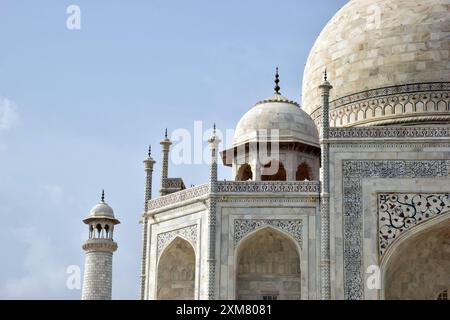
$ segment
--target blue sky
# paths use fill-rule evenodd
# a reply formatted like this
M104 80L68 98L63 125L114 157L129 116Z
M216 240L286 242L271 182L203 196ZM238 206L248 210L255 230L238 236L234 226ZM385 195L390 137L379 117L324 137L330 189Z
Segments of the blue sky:
M300 102L302 72L309 52L322 27L347 0L215 1L211 0L181 1L166 0L156 1L36 1L0 0L0 215L2 222L0 241L2 260L0 271L0 298L79 299L82 291L66 289L66 268L70 265L83 266L84 259L81 244L88 234L81 221L99 200L101 190L105 188L107 201L114 209L122 224L117 227L115 237L120 247L114 257L113 299L137 299L139 294L139 263L141 230L138 222L143 206L144 175L142 163L148 144L152 144L155 157L154 196L158 188L161 155L159 145L165 126L171 131L182 128L192 131L195 120L201 120L205 129L216 122L219 129L233 129L240 118L255 102L272 95L274 68L280 66L282 94ZM204 183L208 176L207 165L172 165L168 175L175 177L182 176L187 185ZM76 3L81 9L81 30L66 29L66 7ZM230 169L221 167L220 178L230 179Z

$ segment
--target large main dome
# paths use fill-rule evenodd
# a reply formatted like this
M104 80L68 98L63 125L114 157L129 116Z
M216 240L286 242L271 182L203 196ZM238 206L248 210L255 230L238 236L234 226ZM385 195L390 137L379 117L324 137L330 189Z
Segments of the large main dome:
M450 0L350 0L332 19L319 36L308 58L303 81L303 107L319 124L321 97L318 88L323 78L323 72L326 68L333 86L330 120L334 126L441 123L450 120L449 90L450 86Z

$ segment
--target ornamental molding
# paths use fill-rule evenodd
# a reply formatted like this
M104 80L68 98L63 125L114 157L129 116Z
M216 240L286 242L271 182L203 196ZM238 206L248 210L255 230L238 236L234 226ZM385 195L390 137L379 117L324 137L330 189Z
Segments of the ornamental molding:
M336 143L330 144L330 149L353 148L361 148L365 149L374 148L416 148L437 147L446 148L450 147L450 143L445 143L427 142L425 143L421 142L413 143L415 142L409 143L372 143L368 142L364 143L349 143Z
M174 189L182 190L186 188L185 187L183 180L180 178L163 178L162 180L162 184L163 188Z
M159 256L165 247L177 237L180 237L188 241L193 247L195 252L197 247L198 231L198 227L196 223L195 225L192 225L178 229L158 234L157 237L157 256Z
M438 123L442 124L448 122L450 119L450 114L447 112L435 112L431 113L424 112L426 113L414 113L412 117L409 113L398 117L391 117L389 116L385 118L376 119L376 123L373 125L380 126L387 126L395 124L396 125L419 125L425 123ZM367 123L373 122L372 120L368 120ZM363 123L360 124L363 125Z
M111 240L103 239L90 239L86 241L85 241L82 246L83 250L90 252L95 252L104 251L111 252L111 253L116 251L118 247L117 243Z
M320 192L320 186L319 182L315 181L296 181L276 182L254 181L248 181L244 182L236 181L219 181L217 184L217 191L220 193L240 193L244 192L255 193L303 193Z
M303 198L288 199L284 198L272 198L268 199L260 198L247 198L249 197L241 198L234 198L231 196L222 197L218 199L220 203L261 203L268 204L266 203L277 205L285 203L302 205L303 204L307 204L310 206L307 208L316 207L311 205L311 203L316 204L319 199L319 195L316 197L312 197L310 196Z
M243 182L235 181L216 181L216 192L214 196L219 197L222 195L227 195L233 193L290 193L294 194L305 193L319 193L320 189L320 183L317 181L284 181L280 182L252 181ZM211 192L210 183L205 184L176 192L148 201L148 211L151 211L177 204L205 196L210 196Z
M342 163L343 185L343 218L344 240L344 293L345 299L364 299L363 236L363 206L362 185L363 179L372 178L450 178L450 160L344 160Z
M364 123L386 124L418 122L431 122L435 121L440 122L448 120L450 108L450 82L437 82L433 83L419 83L385 87L361 92L340 98L330 102L330 126L335 127L360 125ZM318 126L321 126L322 116L322 108L319 107L310 114Z
M302 249L303 236L302 235L302 219L234 219L234 247L236 248L239 243L245 236L254 231L269 226L283 231L292 236Z
M347 128L335 127L329 129L329 138L332 139L366 138L377 139L394 138L398 139L411 138L450 138L450 127L365 127Z
M294 105L298 107L300 107L300 105L296 102L285 97L280 94L276 94L271 97L257 102L255 105L256 106L261 104L272 103L285 103Z
M209 194L209 184L205 184L176 192L168 195L153 199L148 202L148 210L153 210L168 206L185 201L201 197Z
M442 214L450 211L450 194L446 193L438 194L439 193L429 194L405 193L382 193L378 195L377 203L378 201L379 251L379 255L382 256L388 248L401 234L417 225L422 223Z
M429 83L420 83L392 86L374 89L361 92L351 95L346 96L335 100L330 103L333 108L338 108L346 105L371 98L386 98L386 102L393 102L397 101L396 97L390 97L388 100L388 96L394 95L403 94L415 93L419 95L424 92L429 92L421 97L429 97L437 99L440 98L439 91L450 91L450 82L433 82Z

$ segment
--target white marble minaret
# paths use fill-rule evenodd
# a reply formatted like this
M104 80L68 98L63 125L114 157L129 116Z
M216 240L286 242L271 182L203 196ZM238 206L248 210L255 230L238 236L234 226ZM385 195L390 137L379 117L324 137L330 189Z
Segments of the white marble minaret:
M109 205L105 203L104 196L104 192L102 192L101 202L90 211L89 216L82 221L89 226L89 239L83 243L82 247L86 253L84 277L82 292L82 300L110 300L112 289L112 262L113 254L117 249L117 244L113 239L114 226L120 223L119 220L115 219L113 210Z

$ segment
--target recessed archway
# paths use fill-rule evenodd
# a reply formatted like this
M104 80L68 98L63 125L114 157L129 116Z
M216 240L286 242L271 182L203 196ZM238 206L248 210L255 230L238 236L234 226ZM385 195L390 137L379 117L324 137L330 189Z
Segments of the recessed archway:
M444 292L450 288L450 217L445 220L418 232L401 241L391 253L389 259L386 263L384 275L384 299L393 300L405 299L410 300L432 300L441 299L445 296Z
M311 169L307 163L305 161L298 166L296 174L296 181L302 181L306 180L310 181L312 180L311 175Z
M283 164L279 161L273 160L268 163L262 167L261 176L261 180L264 181L286 181L286 171Z
M160 257L158 266L157 287L157 300L193 300L195 297L195 253L193 248L189 242L179 237L176 237L163 252Z
M236 181L246 181L251 180L253 179L253 175L252 170L250 165L246 163L246 164L241 165L236 176Z
M272 228L268 227L258 231L243 240L238 249L236 264L236 299L243 300L296 300L301 298L301 284L300 255L295 242L283 233Z

